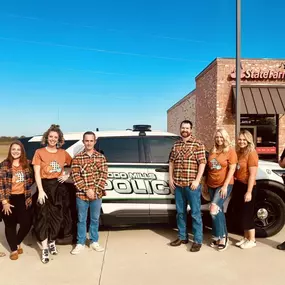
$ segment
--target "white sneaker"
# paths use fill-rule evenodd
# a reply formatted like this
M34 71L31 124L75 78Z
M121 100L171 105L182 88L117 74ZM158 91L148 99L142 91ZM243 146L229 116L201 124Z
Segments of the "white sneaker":
M239 247L247 241L248 241L248 239L243 237L240 241L235 244L235 245Z
M71 254L76 255L80 253L80 252L84 250L85 246L86 245L78 244L77 244L75 248L71 251Z
M248 249L252 248L256 246L256 241L248 240L239 247L243 249Z
M104 248L101 246L100 246L98 242L94 242L92 243L91 243L90 247L94 250L98 252L100 252L104 251Z

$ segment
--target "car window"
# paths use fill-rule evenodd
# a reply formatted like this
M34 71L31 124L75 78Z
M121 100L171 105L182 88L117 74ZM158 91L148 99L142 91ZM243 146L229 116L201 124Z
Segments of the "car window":
M155 163L168 163L169 159L169 155L172 147L173 145L179 138L178 136L168 136L166 137L160 136L158 137L148 137L144 138L148 150L150 162Z
M80 140L65 140L65 142L63 146L61 148L65 150L69 148L71 146L79 141Z
M96 150L100 152L106 156L107 162L121 163L135 163L140 162L139 151L139 138L133 137L115 137L101 138L99 137L95 146Z
M35 152L37 149L42 147L41 142L29 142L29 140L33 137L25 137L27 138L22 138L18 140L21 141L25 149L26 155L28 160L32 160Z

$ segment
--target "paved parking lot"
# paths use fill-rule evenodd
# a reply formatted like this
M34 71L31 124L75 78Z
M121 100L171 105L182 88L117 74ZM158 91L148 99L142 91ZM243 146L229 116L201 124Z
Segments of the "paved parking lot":
M190 244L174 248L168 246L169 241L176 238L176 230L168 227L157 225L157 226L108 229L100 232L101 243L106 247L105 253L98 253L88 248L81 254L77 256L70 255L71 246L59 246L60 254L52 258L49 264L45 265L40 262L38 245L31 235L27 237L24 247L24 253L18 261L10 261L8 257L0 258L1 285L31 285L35 284L48 285L78 284L91 285L117 285L122 284L126 285L155 284L209 284L214 285L231 284L231 285L244 283L266 285L285 284L285 252L275 250L276 245L285 239L285 229L279 234L271 238L258 240L258 247L248 250L242 250L232 245L224 252L218 252L208 246L210 239L210 231L205 232L205 243L200 252L196 253L189 252ZM0 241L6 253L8 248L3 232L4 228L1 222L0 227ZM231 243L235 242L239 237L233 234L229 234Z

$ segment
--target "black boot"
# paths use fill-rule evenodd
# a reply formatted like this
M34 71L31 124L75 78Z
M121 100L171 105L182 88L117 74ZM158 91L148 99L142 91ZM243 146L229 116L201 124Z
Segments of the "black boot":
M284 242L278 245L277 248L277 249L281 250L285 250L285 240Z

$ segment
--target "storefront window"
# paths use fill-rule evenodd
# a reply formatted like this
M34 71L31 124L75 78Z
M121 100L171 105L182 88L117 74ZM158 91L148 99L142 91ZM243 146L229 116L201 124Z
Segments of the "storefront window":
M260 159L268 160L273 161L278 161L277 154L277 150L278 132L277 134L278 126L278 120L277 116L273 115L266 116L264 115L246 115L248 116L241 115L241 129L247 129L252 133L258 154Z

